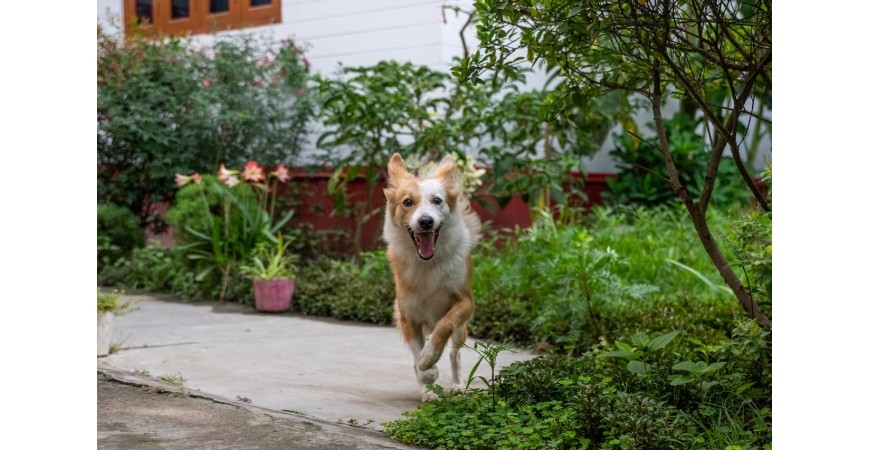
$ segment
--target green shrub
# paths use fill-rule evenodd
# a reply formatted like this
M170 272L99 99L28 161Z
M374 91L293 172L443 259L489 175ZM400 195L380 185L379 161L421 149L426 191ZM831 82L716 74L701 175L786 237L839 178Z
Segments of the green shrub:
M139 225L137 216L127 208L112 204L98 205L97 214L98 260L98 270L102 269L104 265L109 264L121 257L129 256L134 249L143 247L145 243L145 238L143 230Z
M681 210L663 206L655 208L629 207L594 208L591 218L576 224L557 224L544 218L499 249L484 246L475 256L475 273L473 288L477 310L471 325L472 334L501 340L509 339L521 344L547 343L551 345L573 344L579 349L585 349L604 339L611 340L629 336L637 330L666 330L680 328L702 335L724 333L735 312L718 281L719 276L694 234L692 227L680 216ZM725 216L712 212L710 222L714 231L727 232ZM695 269L701 276L694 275L667 260Z
M137 290L158 293L165 293L186 301L217 300L220 294L221 282L219 274L213 273L201 279L195 277L195 268L183 252L173 249L164 249L154 246L134 250L129 258L121 258L105 268L98 276L99 284L105 286L116 286L125 290ZM236 270L232 270L229 276L226 300L249 304L253 304L251 281Z
M293 310L302 314L322 316L380 324L391 324L395 294L392 275L384 251L362 253L360 261L319 259L301 266L297 278L293 304Z
M756 366L771 368L765 332L750 320L740 320L734 329L732 339L724 338L706 343L678 332L650 335L638 332L628 340L593 350L576 358L564 355L551 355L513 364L501 370L495 384L498 401L494 407L488 393L473 388L467 395L448 397L440 402L423 404L400 420L383 424L387 433L402 442L436 448L543 448L648 449L681 448L725 448L730 445L739 445L743 448L761 448L771 443L770 378Z
M252 159L271 166L290 162L300 152L313 106L305 92L308 76L302 53L292 42L259 44L245 34L219 39L210 49L196 49L187 38L171 37L151 38L134 33L127 36L107 35L98 28L97 55L97 126L98 201L115 203L135 211L146 208L141 224L163 225L150 206L171 199L175 192L174 177L175 173L212 172L222 162L230 166L239 166Z
M621 172L616 176L607 180L608 189L604 193L604 197L615 203L652 206L673 201L677 198L667 183L668 175L663 158L656 146L654 137L641 136L625 131L614 139L615 149L610 152ZM680 181L694 198L699 197L710 160L710 156L705 138L697 131L703 121L681 113L664 121L670 151L680 177ZM721 207L727 207L734 203L745 203L751 194L741 177L733 160L727 157L722 157L711 204ZM647 128L655 129L650 122Z
M772 318L772 213L766 213L758 208L740 210L738 218L731 223L732 233L729 237L727 242L729 249L733 255L734 264L738 276L742 276L745 286L748 286L753 298L766 315Z
M184 254L196 268L196 280L201 281L218 272L220 278L219 300L225 301L231 276L237 273L241 265L249 263L252 255L259 246L279 245L275 234L292 217L293 211L285 212L282 218L273 221L272 210L268 204L267 188L274 193L278 183L272 183L272 175L264 183L252 182L238 182L235 176L221 165L221 173L236 180L227 184L211 176L202 176L199 183L186 184L181 190L179 200L168 215L171 224L180 228L179 239L183 244L177 250ZM264 171L253 161L247 165L254 171Z

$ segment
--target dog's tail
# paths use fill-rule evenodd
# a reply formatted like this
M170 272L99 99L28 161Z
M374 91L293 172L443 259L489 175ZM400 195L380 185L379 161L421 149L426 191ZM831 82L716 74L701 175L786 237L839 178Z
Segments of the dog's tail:
M481 237L481 222L479 216L473 210L468 199L464 195L459 200L460 204L460 208L463 212L462 217L467 229L469 230L471 247L476 246Z

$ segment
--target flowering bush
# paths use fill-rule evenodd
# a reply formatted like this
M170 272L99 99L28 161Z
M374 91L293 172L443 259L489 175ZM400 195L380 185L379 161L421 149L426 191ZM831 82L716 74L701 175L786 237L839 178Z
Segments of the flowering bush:
M200 281L216 271L220 277L221 288L220 299L224 299L232 273L242 264L247 263L255 249L264 245L278 245L276 234L293 216L293 210L285 212L276 222L275 217L277 185L290 180L289 170L282 164L269 173L255 161L249 161L241 171L228 169L221 163L217 176L202 176L197 173L190 175L175 174L176 182L181 189L178 201L168 215L169 223L179 228L177 239L183 243L179 248L192 261L198 265L196 279Z
M212 171L221 160L230 165L241 165L250 160L271 165L291 161L302 148L311 111L311 102L305 92L308 81L308 66L300 48L288 39L279 43L261 43L244 36L223 38L208 48L195 48L188 39L175 37L151 38L135 34L123 38L104 34L98 28L98 106L97 111L98 203L113 203L126 207L138 215L142 225L158 220L151 206L174 197L173 178L176 173Z

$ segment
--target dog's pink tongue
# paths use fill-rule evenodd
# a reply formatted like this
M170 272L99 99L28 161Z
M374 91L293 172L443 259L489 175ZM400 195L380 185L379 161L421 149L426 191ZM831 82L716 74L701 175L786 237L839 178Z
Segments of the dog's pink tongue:
M418 250L420 257L424 259L429 259L433 257L435 252L435 234L431 232L426 233L419 233L418 235L419 239Z

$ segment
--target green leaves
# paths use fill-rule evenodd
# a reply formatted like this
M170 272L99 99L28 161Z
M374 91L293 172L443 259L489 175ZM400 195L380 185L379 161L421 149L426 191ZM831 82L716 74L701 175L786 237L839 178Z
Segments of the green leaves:
M650 351L654 351L661 350L671 342L680 332L679 329L671 332L658 336L651 341L649 347Z
M305 91L308 75L301 51L291 42L260 45L244 35L218 39L211 48L195 49L187 38L167 37L156 40L134 34L122 37L110 36L98 31L97 130L98 201L116 203L134 211L148 210L149 205L171 200L177 189L173 181L174 173L212 172L221 161L230 166L239 166L252 159L271 166L281 163L291 164L305 141L313 105ZM154 222L159 232L165 225L158 215L142 215L141 225Z

